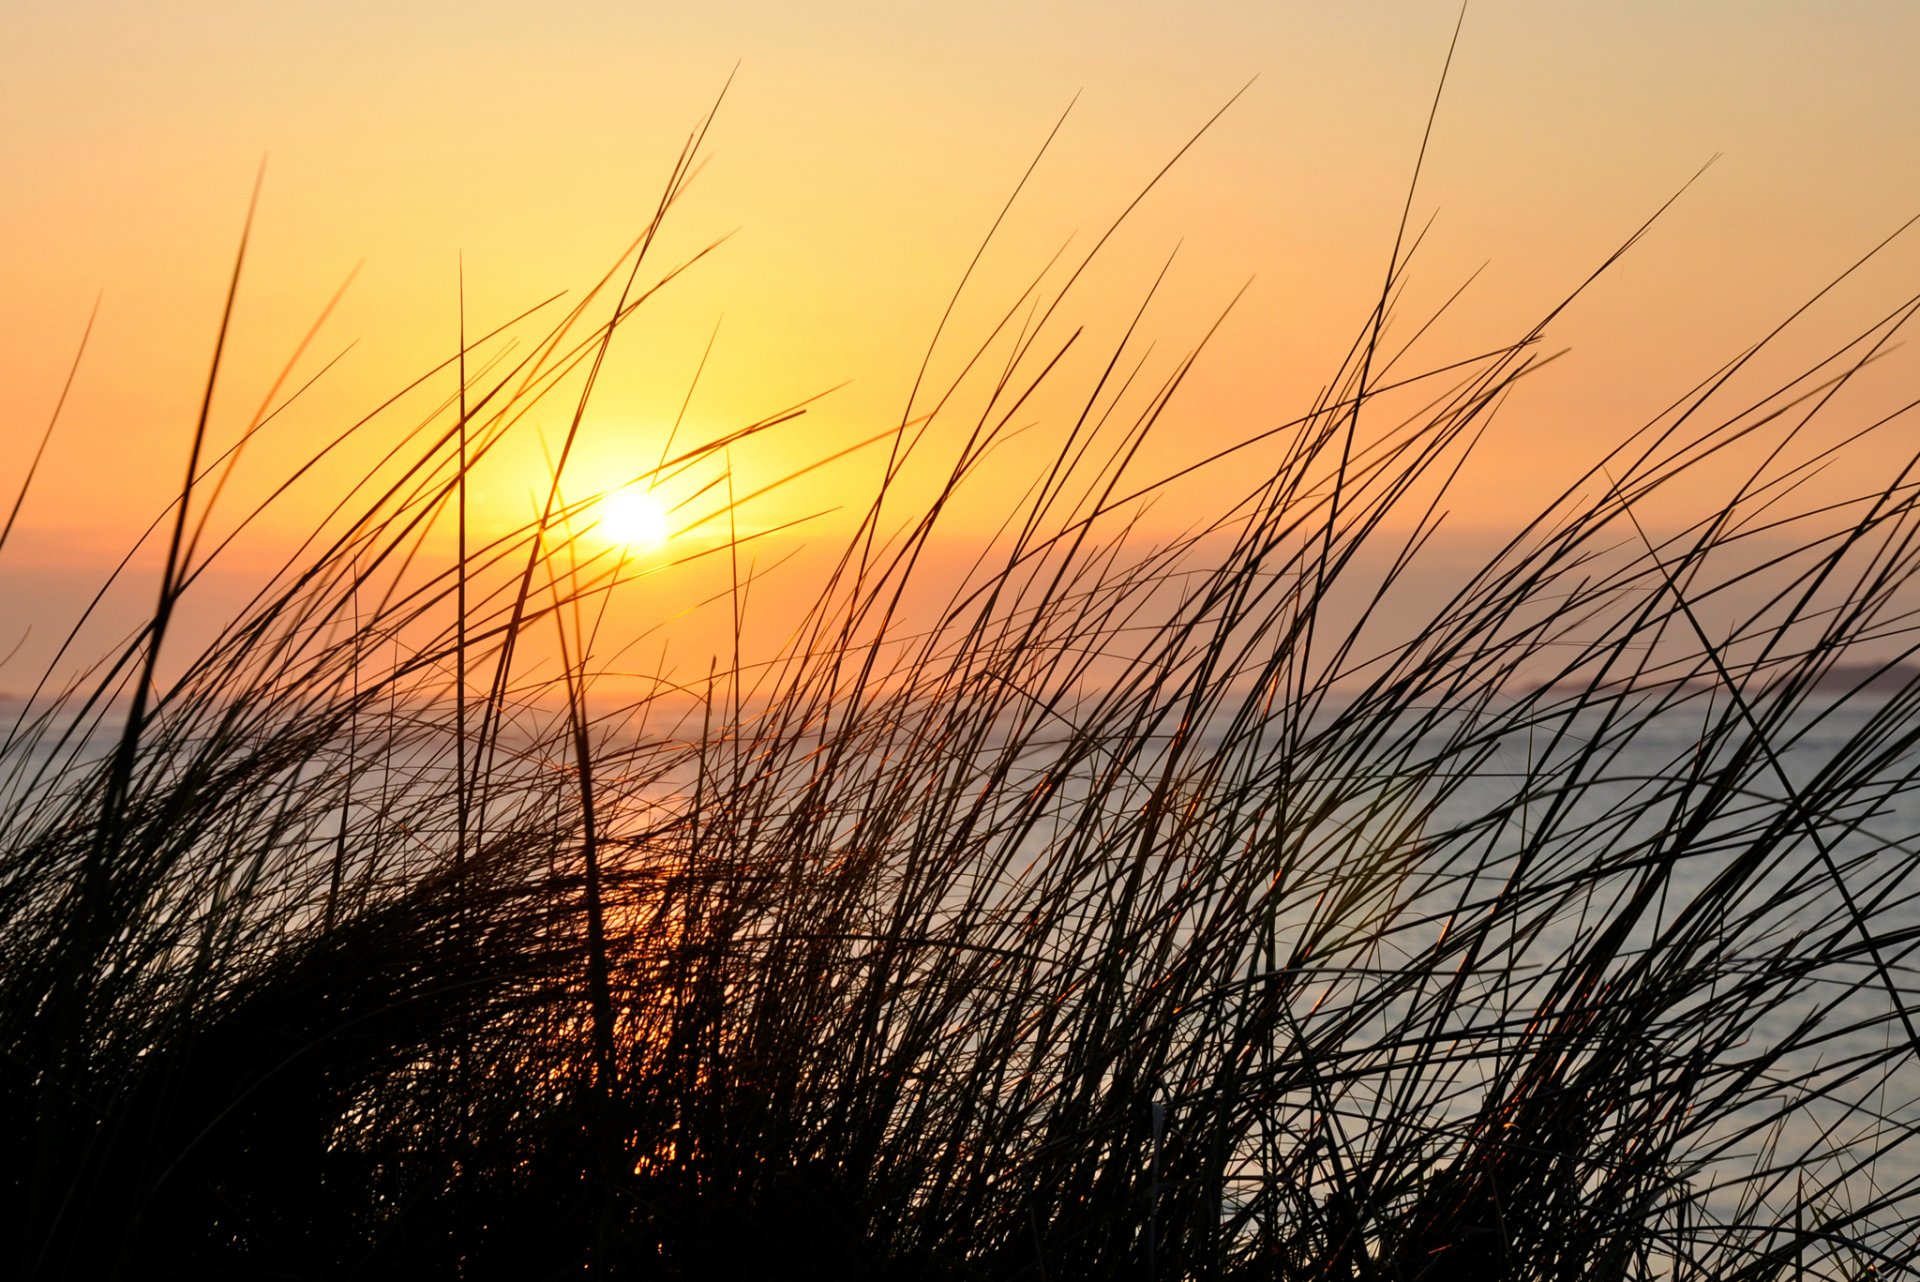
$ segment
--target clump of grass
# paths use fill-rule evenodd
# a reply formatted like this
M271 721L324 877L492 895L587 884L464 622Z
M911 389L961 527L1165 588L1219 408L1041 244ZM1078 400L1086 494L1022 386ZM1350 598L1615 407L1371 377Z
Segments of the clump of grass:
M1918 688L1904 674L1917 523L1911 465L1847 505L1792 509L1802 469L1767 460L1676 535L1642 533L1636 512L1750 437L1793 438L1908 320L1909 305L1761 399L1734 403L1726 370L1629 439L1418 623L1381 631L1439 518L1435 499L1501 398L1536 367L1544 322L1483 357L1409 379L1381 337L1407 258L1397 248L1378 309L1320 401L1263 440L1272 463L1248 477L1249 441L1201 463L1219 503L1181 537L1147 539L1140 505L1178 478L1140 475L1136 458L1192 362L1137 383L1131 330L1079 398L1072 426L960 582L924 581L942 513L979 478L1036 386L1059 391L1063 287L902 416L883 483L806 614L774 653L611 711L591 698L601 605L632 568L569 537L565 437L540 516L497 536L466 526L466 477L538 405L569 389L575 431L614 331L649 294L653 231L517 364L454 361L458 385L214 641L162 684L168 617L219 547L195 554L212 477L200 424L153 621L70 692L38 696L7 732L0 872L0 1118L11 1154L5 1235L18 1276L251 1275L1097 1278L1839 1278L1911 1270L1916 1229L1913 838ZM777 416L662 459L661 473L717 461ZM554 628L561 658L538 675L520 645ZM911 464L945 477L912 512L901 472ZM461 553L444 564L420 548L452 522ZM1830 688L1864 652L1891 656L1840 693ZM655 228L686 180L691 148L667 184ZM713 487L716 521L747 501Z

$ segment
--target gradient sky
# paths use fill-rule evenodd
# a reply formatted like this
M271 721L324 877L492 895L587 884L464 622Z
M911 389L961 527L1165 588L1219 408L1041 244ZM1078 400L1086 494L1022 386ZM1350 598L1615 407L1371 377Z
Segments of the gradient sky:
M702 172L672 226L666 258L735 233L638 327L593 414L576 484L608 484L650 461L709 335L719 334L688 430L713 434L843 382L807 422L735 463L752 480L895 421L945 299L1026 163L1068 101L1078 101L957 321L978 331L1067 240L1084 248L1201 123L1251 79L1248 91L1142 206L1076 301L1094 327L1126 313L1179 247L1150 329L1169 354L1185 349L1245 282L1254 283L1195 375L1164 458L1292 417L1330 373L1376 294L1456 12L1451 3L650 4L586 0L554 13L510 3L12 0L0 26L0 399L7 421L0 476L9 496L53 405L90 307L102 299L93 341L0 578L15 620L61 608L51 583L80 581L123 549L176 487L255 167L268 166L214 437L230 441L337 284L365 263L301 370L355 343L299 420L248 464L257 485L323 429L450 355L457 326L456 260L464 255L470 327L485 327L554 291L587 285L642 225L681 142L732 74ZM1438 364L1521 332L1710 157L1721 159L1640 247L1548 336L1573 353L1507 411L1453 505L1463 529L1493 531L1522 517L1543 489L1672 401L1920 208L1920 7L1905 0L1559 4L1480 0L1468 12L1414 210L1439 216L1415 270L1409 314L1430 308L1485 262L1486 273L1420 350ZM1903 243L1811 317L1792 352L1816 355L1917 288L1920 248ZM1857 412L1912 394L1917 364L1905 352L1883 363ZM859 478L842 470L781 502L822 507ZM261 537L286 540L301 530L297 504ZM525 494L489 494L502 519L525 514Z

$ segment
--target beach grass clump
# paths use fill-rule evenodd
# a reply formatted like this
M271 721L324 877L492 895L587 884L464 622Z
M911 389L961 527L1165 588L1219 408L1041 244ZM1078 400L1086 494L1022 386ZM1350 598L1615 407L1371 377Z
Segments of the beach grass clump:
M923 388L880 442L883 478L782 641L614 704L595 695L603 603L637 571L571 533L591 500L567 493L566 458L612 338L663 278L646 235L593 291L509 359L483 362L478 339L438 374L457 390L410 426L378 413L340 437L389 432L390 451L255 599L195 655L167 649L173 615L222 546L199 535L222 465L197 432L150 621L79 680L39 692L7 727L0 803L0 1122L11 1157L2 1217L14 1276L1197 1278L1858 1278L1912 1273L1920 1228L1915 950L1920 691L1905 664L1919 521L1911 459L1848 503L1799 498L1808 468L1774 448L1743 473L1717 466L1744 442L1802 439L1912 315L1908 306L1760 394L1722 370L1622 444L1415 619L1406 614L1450 480L1500 401L1539 366L1548 317L1481 357L1409 376L1382 338L1406 254L1325 394L1295 419L1193 464L1216 503L1172 536L1142 522L1143 504L1186 477L1145 473L1140 444L1171 411L1192 356L1136 381L1131 330L1083 388L1064 387L1073 282L1035 290L938 394ZM541 405L570 421L539 515L504 533L465 520L468 476ZM997 476L1006 519L961 575L932 570L944 512ZM1013 479L992 454L1040 387L1071 411L1057 451ZM780 414L663 457L657 475L725 463ZM1681 530L1641 525L1658 495L1717 487ZM732 562L720 609L745 610L739 535L699 554ZM752 502L711 485L705 519L723 526ZM654 224L671 213L692 153L675 169Z

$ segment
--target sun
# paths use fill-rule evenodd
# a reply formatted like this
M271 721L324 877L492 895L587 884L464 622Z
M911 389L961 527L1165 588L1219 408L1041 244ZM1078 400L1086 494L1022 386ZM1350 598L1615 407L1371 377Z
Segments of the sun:
M637 487L627 487L610 493L596 504L594 533L604 541L636 549L653 548L665 543L671 534L666 510L648 491Z

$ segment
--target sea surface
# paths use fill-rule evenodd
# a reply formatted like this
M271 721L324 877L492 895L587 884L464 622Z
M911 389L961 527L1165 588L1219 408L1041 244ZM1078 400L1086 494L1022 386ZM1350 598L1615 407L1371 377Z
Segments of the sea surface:
M1835 1213L1887 1197L1894 1206L1920 1189L1920 782L1920 725L1906 703L1876 697L1805 705L1771 723L1701 700L1623 718L1599 707L1479 737L1474 752L1458 751L1460 724L1429 727L1410 756L1427 775L1385 811L1370 808L1364 778L1343 781L1346 800L1318 820L1358 851L1374 824L1381 840L1419 842L1419 856L1404 870L1393 945L1404 957L1509 895L1512 918L1486 935L1507 987L1478 999L1510 1014L1617 928L1619 951L1602 969L1611 982L1628 982L1637 966L1671 955L1714 972L1675 1003L1665 1036L1698 1018L1701 1028L1739 1026L1715 1057L1757 1066L1690 1148L1708 1206L1732 1215L1763 1170L1769 1198L1785 1200L1811 1182ZM9 843L34 823L49 797L96 772L118 738L111 725L84 735L17 737L0 764L0 820ZM444 785L444 744L411 762L430 788ZM1028 834L1029 857L1046 858L1047 828ZM1382 779L1402 779L1405 759L1380 765ZM1457 1098L1463 1115L1479 1101L1467 1091ZM656 792L676 786L671 775L649 785ZM1235 751L1215 741L1201 751Z

